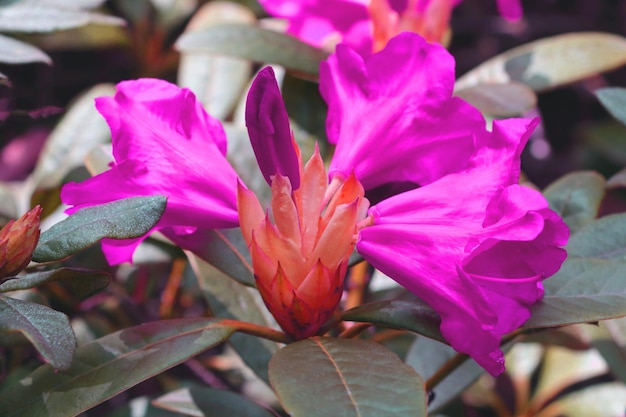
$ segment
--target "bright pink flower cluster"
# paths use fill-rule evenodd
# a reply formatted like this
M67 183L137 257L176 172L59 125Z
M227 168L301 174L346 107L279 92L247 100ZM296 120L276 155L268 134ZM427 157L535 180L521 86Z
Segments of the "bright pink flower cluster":
M442 36L447 28L452 8L459 4L463 0L260 0L261 4L270 15L287 19L289 33L314 46L325 48L332 47L338 43L344 43L365 56L382 49L387 40L403 31L413 31L425 37L430 41L441 41ZM509 20L519 20L522 15L521 0L497 0L498 9L501 15Z
M246 118L251 140L263 175L271 186L274 224L243 185L239 185L239 217L237 211L238 177L224 157L226 142L219 122L207 115L189 91L158 80L147 79L120 83L115 97L98 99L97 106L112 128L115 162L110 170L80 184L66 184L61 199L75 209L136 195L168 195L168 206L156 228L186 249L194 250L202 233L214 228L235 227L240 223L253 255L258 283L267 303L289 333L303 338L315 333L322 324L302 330L302 320L326 320L334 308L350 251L353 246L365 259L432 306L441 315L441 332L456 350L470 355L494 376L504 371L504 357L499 348L500 336L515 329L530 317L529 307L543 296L542 280L555 273L565 259L569 230L538 191L519 185L520 154L538 120L521 119L495 121L490 132L478 110L453 95L454 61L444 48L427 42L411 32L394 37L383 51L366 58L342 44L321 68L320 89L329 106L328 137L337 146L329 170L330 184L326 190L322 160L315 156L304 168L291 139L287 114L271 70L263 70L253 85L247 103ZM129 260L138 241L107 241L103 249L113 263ZM366 215L362 188L375 202ZM328 244L340 245L330 251Z

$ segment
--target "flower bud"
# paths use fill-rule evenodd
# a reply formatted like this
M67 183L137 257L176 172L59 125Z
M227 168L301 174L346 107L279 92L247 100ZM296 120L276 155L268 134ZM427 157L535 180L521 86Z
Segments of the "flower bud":
M263 210L254 194L240 185L238 192L238 208L243 236L250 249L257 286L266 305L284 331L296 339L303 339L317 334L322 326L331 318L340 301L349 257L355 246L356 224L364 217L369 203L363 196L364 189L355 177L351 176L340 185L330 189L332 196L327 196L327 178L322 159L317 150L304 169L300 160L300 187L293 192L289 177L277 174L272 177L272 191L271 212L274 222Z
M6 277L14 276L25 268L29 263L40 236L40 216L42 210L40 206L37 206L16 220L12 220L3 227L0 231L0 280Z

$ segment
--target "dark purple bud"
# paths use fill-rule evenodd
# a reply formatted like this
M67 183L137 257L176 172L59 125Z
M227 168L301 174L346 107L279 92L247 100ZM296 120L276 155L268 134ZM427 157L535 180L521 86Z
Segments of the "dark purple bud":
M289 178L293 190L298 189L300 184L298 156L293 146L288 116L272 67L267 67L261 70L253 82L247 97L246 106L246 124L253 149L261 171L266 181L271 185L271 176L278 174Z

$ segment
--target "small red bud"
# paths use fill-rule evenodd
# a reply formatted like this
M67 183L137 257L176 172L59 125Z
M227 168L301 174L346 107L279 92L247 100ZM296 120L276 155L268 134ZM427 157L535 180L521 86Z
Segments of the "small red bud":
M33 252L38 242L40 234L40 216L42 210L40 206L37 206L16 220L12 220L3 227L0 231L0 279L16 275L28 265L32 257Z

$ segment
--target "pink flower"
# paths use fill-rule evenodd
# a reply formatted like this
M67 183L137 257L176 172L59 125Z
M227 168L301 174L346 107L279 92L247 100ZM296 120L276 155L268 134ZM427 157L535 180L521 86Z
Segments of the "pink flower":
M226 152L226 138L220 122L208 115L190 91L157 79L142 79L119 83L114 97L97 98L96 106L109 125L112 135L114 162L110 170L78 184L69 182L62 190L61 198L64 203L73 206L67 213L86 207L134 196L163 195L168 197L167 207L162 217L152 231L159 230L174 239L204 229L238 227L236 196L237 175L224 156ZM137 239L119 240L103 239L103 249L111 265L131 260L136 247L147 235Z
M442 316L441 332L457 351L468 354L494 376L504 371L504 357L499 348L500 336L517 328L530 317L530 306L543 296L542 280L557 272L566 257L566 251L562 248L567 242L569 231L562 219L549 209L546 201L540 193L519 185L520 154L537 121L512 120L494 122L493 133L485 133L483 143L490 144L476 151L467 170L447 175L423 187L400 194L381 202L370 209L370 225L360 230L357 250L373 265L432 306Z
M479 111L464 101L452 95L455 78L453 58L441 45L425 43L424 38L412 33L403 33L392 40L384 50L367 58L362 57L346 45L339 45L336 52L320 66L320 90L329 107L326 125L329 141L337 145L329 172L331 177L345 177L353 171L367 190L391 183L427 184L449 173L463 169L477 146L475 133L485 131L485 121Z
M388 40L404 31L411 31L420 34L430 41L442 42L447 34L450 16L453 8L463 0L260 0L261 4L270 15L287 19L289 24L287 32L314 46L331 50L339 43L345 43L364 57L382 49ZM508 20L519 20L522 15L521 0L497 0L499 13Z

